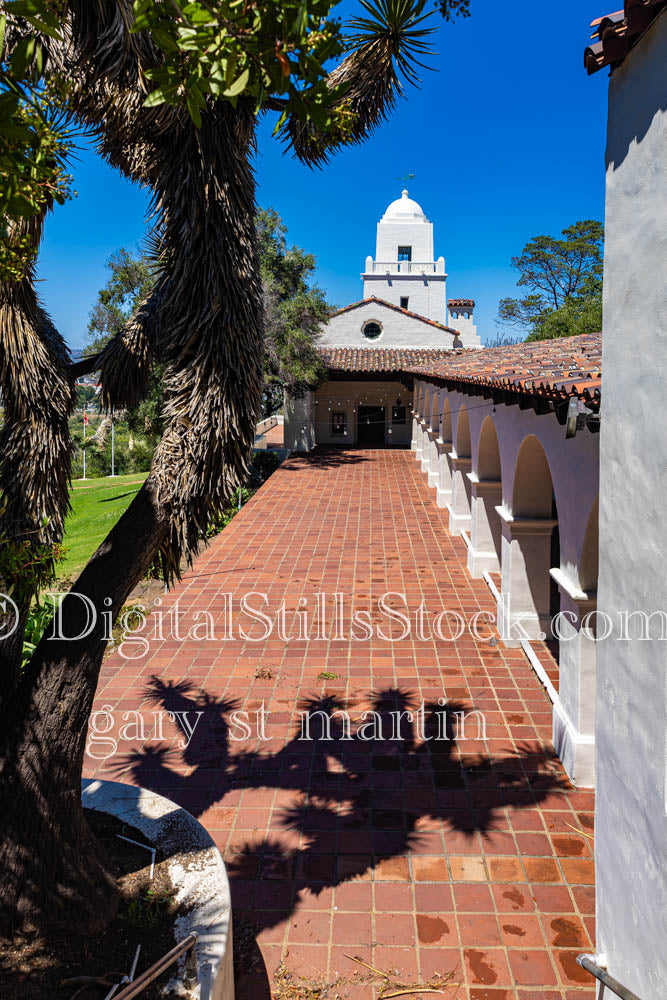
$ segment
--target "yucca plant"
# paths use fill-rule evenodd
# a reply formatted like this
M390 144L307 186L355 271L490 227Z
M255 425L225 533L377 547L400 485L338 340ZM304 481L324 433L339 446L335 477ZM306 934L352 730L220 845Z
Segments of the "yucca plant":
M68 428L76 374L100 368L104 406L119 409L141 400L153 365L159 363L164 373L165 427L144 486L85 568L61 606L62 633L80 640L41 638L24 670L16 669L22 644L0 644L0 871L0 930L65 922L69 928L100 929L113 915L118 896L82 814L79 791L87 726L105 645L102 610L117 615L136 584L152 566L170 583L196 551L211 522L247 476L262 383L262 295L255 228L256 209L253 163L258 116L277 111L276 131L305 163L321 163L339 146L364 140L394 105L405 81L414 84L428 52L425 0L364 0L358 17L347 29L334 18L336 0L47 0L6 0L5 62L18 51L34 84L58 95L70 122L92 134L104 159L152 193L154 226L151 249L159 280L135 313L99 356L72 366L65 344L36 297L32 268L0 286L0 382L6 417L0 437L0 494L7 499L7 525L45 525L43 542L58 542L67 510L71 446ZM45 197L24 213L13 207L31 261L53 198ZM90 606L98 609L97 625L86 631Z

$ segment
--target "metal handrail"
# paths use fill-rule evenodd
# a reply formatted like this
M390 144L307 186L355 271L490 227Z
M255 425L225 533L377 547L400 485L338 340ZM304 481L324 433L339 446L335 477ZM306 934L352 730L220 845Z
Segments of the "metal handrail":
M193 990L199 983L195 951L198 936L197 932L192 932L124 989L119 993L115 995L114 1000L130 1000L141 993L160 975L186 952L185 973L183 981L186 990Z
M576 959L578 964L623 1000L641 1000L636 994L622 984L601 967L594 960L594 956L586 954L580 954Z

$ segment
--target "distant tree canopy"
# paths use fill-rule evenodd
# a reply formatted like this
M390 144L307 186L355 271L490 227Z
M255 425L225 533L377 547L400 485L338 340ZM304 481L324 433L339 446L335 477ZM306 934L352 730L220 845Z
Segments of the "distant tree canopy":
M320 288L310 282L316 266L315 257L296 246L288 247L286 236L287 230L278 213L271 209L259 211L257 222L265 315L265 350L263 400L264 413L268 416L282 405L284 389L297 397L324 374L323 364L316 348L322 326L330 314L330 309Z
M155 283L154 269L146 256L123 248L110 256L106 263L110 276L107 282L98 293L97 299L91 311L87 332L91 342L84 350L84 355L89 356L98 354L107 343L122 330L134 312L136 307L151 291Z
M316 268L315 257L297 246L288 246L286 228L279 214L273 209L260 209L256 216L261 276L264 299L264 332L265 350L262 407L265 417L270 415L282 406L284 389L296 396L304 392L324 374L323 364L316 348L322 326L331 312L323 291L311 281ZM120 332L152 289L156 280L155 270L148 258L141 253L122 248L108 258L109 279L99 292L91 312L87 332L91 342L83 351L86 356L96 355ZM154 368L146 398L127 412L130 428L140 433L162 433L164 395L161 366L157 363Z
M512 265L519 274L518 286L529 289L529 294L520 299L504 298L499 302L499 323L529 331L526 340L540 340L600 331L602 327L602 286L604 229L602 223L585 219L565 228L560 238L549 236L534 237L524 248L521 256L512 258Z

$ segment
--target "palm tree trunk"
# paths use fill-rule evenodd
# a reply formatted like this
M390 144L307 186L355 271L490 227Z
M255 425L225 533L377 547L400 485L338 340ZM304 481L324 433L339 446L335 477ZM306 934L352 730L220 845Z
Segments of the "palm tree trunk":
M49 627L19 685L2 706L0 721L0 872L0 932L63 923L100 930L113 915L117 901L116 891L82 812L80 789L87 728L105 647L103 611L117 614L132 589L148 569L169 527L157 504L152 483L148 482L99 548L63 602L61 635L74 636L85 632L89 614L83 601L73 594L85 595L96 609L97 623L81 641L52 639Z
M149 479L87 565L62 606L62 635L75 636L85 629L88 611L77 594L85 596L97 610L97 625L79 640L42 639L19 683L0 710L0 931L66 921L69 927L102 928L113 915L117 897L81 811L80 787L88 724L104 651L102 611L117 615L137 582L158 559L170 580L178 576L181 560L195 554L211 514L220 509L245 475L259 409L263 362L262 334L263 312L255 229L254 182L250 160L254 145L254 114L247 107L216 109L200 131L185 127L160 162L164 260L160 326L165 332L166 430L154 456Z

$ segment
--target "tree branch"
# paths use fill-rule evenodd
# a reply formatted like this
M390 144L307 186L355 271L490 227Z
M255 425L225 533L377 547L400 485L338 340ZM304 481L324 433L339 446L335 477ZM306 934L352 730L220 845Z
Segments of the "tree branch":
M69 366L69 371L73 379L77 379L85 375L87 375L99 370L99 363L102 352L86 357L77 362L73 363Z

